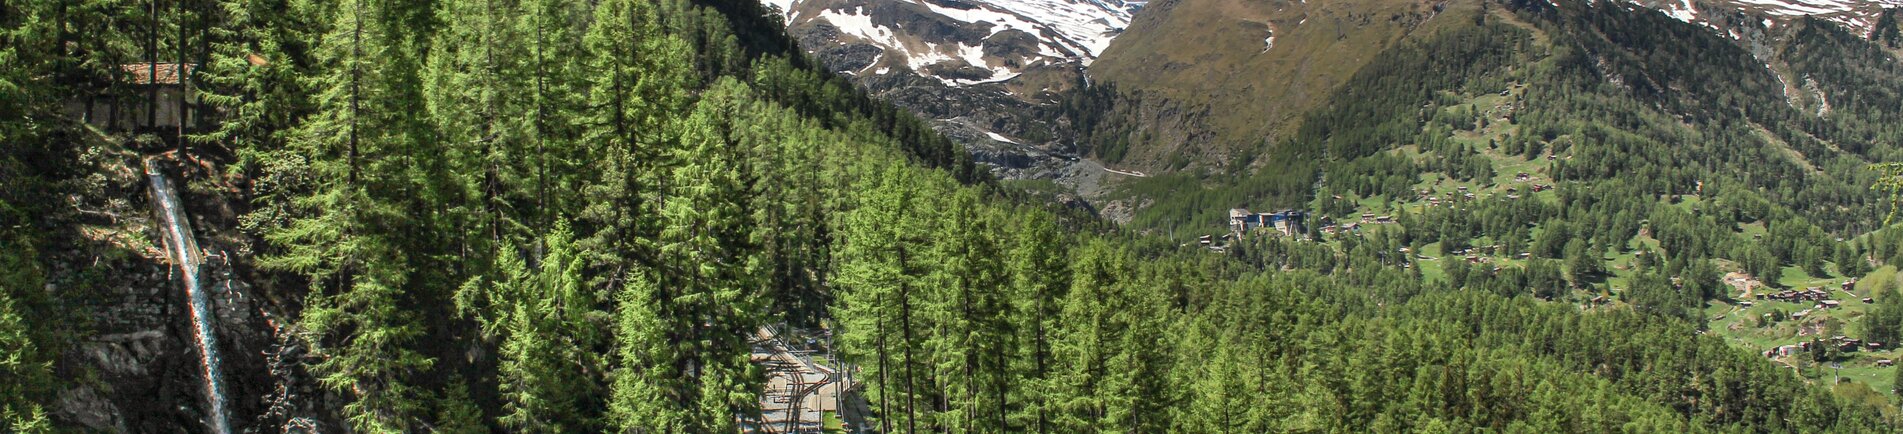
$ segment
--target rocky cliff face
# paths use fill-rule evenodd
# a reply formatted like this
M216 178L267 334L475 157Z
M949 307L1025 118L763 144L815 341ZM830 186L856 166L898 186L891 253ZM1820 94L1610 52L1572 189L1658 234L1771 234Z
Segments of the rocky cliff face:
M1119 34L1142 2L1116 0L776 0L767 2L779 8L792 36L830 69L848 77L873 94L933 121L940 131L966 145L976 159L993 167L996 174L1008 179L1049 179L1063 177L1075 159L1075 149L1063 132L1065 125L1056 124L1046 112L1063 92L1087 82L1083 70Z
M74 344L60 350L56 375L73 380L51 400L50 414L64 424L96 432L200 432L207 428L201 357L193 343L191 316L178 270L167 254L145 181L138 173L136 152L102 141L86 152L74 171L87 175L69 181L79 193L66 198L75 213L46 216L45 224L52 228L80 228L74 231L55 230L48 237L64 247L47 251L47 291L68 302L69 314L77 320L62 326L77 336ZM240 209L222 189L225 181L213 165L167 159L163 166L177 186L193 185L180 192L206 262L200 270L214 306L231 426L234 432L299 432L298 427L339 426L303 371L294 338L279 327L287 325L285 297L269 297L253 285L263 279L248 266L252 253L237 229Z

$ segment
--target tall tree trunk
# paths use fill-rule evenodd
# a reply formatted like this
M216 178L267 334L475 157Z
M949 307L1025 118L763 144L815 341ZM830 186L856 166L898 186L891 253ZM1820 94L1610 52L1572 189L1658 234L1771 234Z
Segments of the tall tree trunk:
M909 264L907 252L901 240L898 255L901 277L899 298L901 319L902 349L904 360L904 378L905 382L907 433L916 433L915 409L916 405L916 385L913 373L915 361L912 351L913 341L909 297L909 284L902 279Z
M159 31L162 26L158 14L158 7L157 0L149 0L148 15L149 21L148 38L146 50L147 70L148 79L147 83L146 120L144 127L151 128L156 126L156 114L158 98L157 71L157 61L160 57L158 46Z
M874 311L876 344L878 361L880 396L880 432L887 433L892 432L890 421L891 414L890 401L887 373L889 360L886 344L885 316L883 312L884 306L884 294L882 292L875 296Z
M174 1L177 22L178 39L175 49L177 56L177 63L175 67L175 75L178 81L177 107L176 118L177 122L175 135L178 157L182 160L188 157L185 136L185 130L189 113L186 102L190 95L190 84L187 66L186 57L188 42L187 32L188 28L185 21L186 13L185 0Z

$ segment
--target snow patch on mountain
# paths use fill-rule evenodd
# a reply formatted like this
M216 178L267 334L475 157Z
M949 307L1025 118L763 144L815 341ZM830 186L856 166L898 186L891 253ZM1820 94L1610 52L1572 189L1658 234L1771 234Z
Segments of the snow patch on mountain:
M1634 3L1657 9L1678 20L1711 26L1704 14L1709 13L1721 13L1725 11L1711 9L1727 9L1759 14L1766 17L1763 23L1766 28L1774 24L1773 18L1781 19L1811 16L1841 24L1854 31L1867 32L1883 9L1903 7L1903 0L1699 0L1695 5L1694 0L1629 0ZM1698 5L1703 5L1706 10L1701 10Z
M1680 0L1679 3L1673 5L1665 12L1670 16L1676 19L1687 22L1693 22L1697 16L1697 11L1691 0Z
M825 44L858 44L876 47L880 53L872 64L853 64L851 72L862 73L877 67L882 74L887 65L904 67L949 85L960 86L1004 81L1018 76L1028 67L1072 63L1088 66L1129 23L1133 12L1148 2L1128 0L761 0L763 4L780 12L790 28L823 23L838 29L838 34Z
M978 0L973 3L979 3L1044 26L1072 45L1081 47L1084 55L1091 58L1101 54L1115 36L1128 26L1133 12L1139 5L1132 5L1127 2L1108 0Z
M1275 30L1271 24L1267 29L1267 33L1264 40L1265 47L1260 53L1266 53L1273 49L1275 42Z

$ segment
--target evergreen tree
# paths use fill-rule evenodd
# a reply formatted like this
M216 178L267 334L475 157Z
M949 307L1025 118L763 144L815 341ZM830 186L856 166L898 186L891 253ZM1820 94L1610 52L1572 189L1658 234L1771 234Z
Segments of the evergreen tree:
M310 45L321 36L316 30L327 15L317 4L289 1L224 1L217 2L215 11L207 11L216 25L209 25L209 58L193 74L194 90L205 104L216 109L197 112L210 127L190 137L195 142L220 145L238 155L246 166L255 168L289 158L285 145L297 123L310 113L312 103L307 77L311 72Z
M520 56L519 72L527 74L522 91L526 112L511 125L522 132L527 146L516 160L520 165L533 161L533 211L524 216L542 232L547 231L553 219L565 215L575 215L583 207L574 193L585 178L579 169L586 154L578 142L582 129L578 117L584 113L585 77L581 75L587 58L582 48L587 21L584 8L565 0L526 0L512 32L515 36L513 42L519 44L511 53ZM530 183L526 176L521 182L526 188ZM506 17L498 17L498 21L506 22Z
M280 254L260 260L265 267L305 275L315 289L300 322L313 351L327 357L313 366L324 386L350 396L345 415L356 429L375 432L406 431L416 426L421 415L420 393L408 378L429 368L433 360L409 347L426 332L403 306L405 286L415 283L407 273L413 269L397 240L388 234L415 221L393 199L417 191L408 184L422 132L404 100L414 69L404 67L406 36L388 25L399 13L382 3L357 1L339 5L335 21L317 53L328 71L319 83L318 114L301 128L289 147L307 157L302 166L273 175L310 179L311 192L286 192L289 221L268 231L265 238L281 248Z
M445 3L442 12L443 30L436 34L427 64L425 83L429 114L441 133L442 150L458 169L456 189L477 201L456 204L453 216L459 242L468 245L461 249L473 255L463 259L470 275L484 276L493 273L495 252L503 243L518 242L522 225L543 223L539 220L521 221L524 215L546 211L525 197L533 191L530 177L520 161L529 157L524 130L519 123L530 111L518 96L531 93L523 61L522 37L506 20L521 14L521 7L512 0L458 0Z
M1052 421L1059 431L1101 431L1129 428L1114 424L1109 418L1113 409L1128 408L1118 403L1125 398L1116 387L1128 385L1117 380L1124 374L1114 370L1123 367L1112 363L1118 357L1121 332L1119 313L1125 305L1121 299L1124 283L1131 275L1128 254L1100 240L1094 240L1081 246L1072 262L1072 285L1066 297L1059 322L1064 325L1055 349L1061 371L1054 373L1057 391L1053 398L1058 408ZM1127 420L1130 415L1120 412L1118 416Z
M855 362L872 385L867 393L881 431L892 432L915 429L917 420L914 406L915 372L911 293L917 282L918 254L908 241L919 228L913 215L915 189L902 166L888 165L873 175L854 184L853 190L864 192L842 218L835 281L838 285L832 314L838 322L838 340L844 356Z
M498 369L505 414L499 419L504 425L525 431L560 432L590 429L591 411L599 406L592 398L598 394L589 374L600 371L601 364L591 352L606 335L596 332L604 314L596 311L594 301L581 274L583 253L575 250L567 226L558 223L546 242L549 250L532 270L510 250L503 251L501 262L506 278L498 292L508 300L493 308L510 313L499 326L504 337L500 348L501 364Z
M759 295L756 280L765 264L750 241L752 234L744 207L750 203L744 160L731 134L738 122L739 108L751 98L749 88L729 78L713 84L682 126L682 146L669 159L678 163L672 170L660 205L664 226L658 238L660 295L673 307L665 318L673 325L673 341L685 351L689 383L698 386L689 403L689 431L735 431L734 415L757 413L754 395L758 389L757 368L747 363L748 339L762 323L766 300Z
M611 425L621 432L683 432L689 417L680 405L684 377L679 368L683 357L669 340L668 325L662 322L660 292L646 272L637 271L630 274L630 281L619 294L619 307L616 313L616 360L618 364L614 376L609 414Z
M1026 212L1010 232L1015 235L1008 257L1014 310L1010 315L1011 329L1015 334L1016 349L1011 362L1011 378L1018 380L1012 389L1015 396L1009 397L1011 413L1010 427L1032 432L1049 432L1053 393L1050 375L1056 369L1052 346L1059 326L1057 321L1068 280L1067 240L1061 236L1051 215L1040 212Z
M22 243L11 230L0 229L0 245L6 253L0 253L0 284L0 430L24 433L52 432L51 422L39 399L50 394L53 383L51 364L40 346L35 343L34 328L17 295L41 290L43 278L30 248ZM11 214L16 210L0 199L0 212ZM9 216L0 221L14 220Z
M654 263L654 247L642 240L652 240L659 231L659 197L680 137L671 120L689 106L689 92L693 77L686 46L675 38L657 33L651 2L636 0L607 0L595 7L593 23L584 37L585 60L582 69L589 95L579 119L584 127L580 137L591 176L581 183L582 199L588 204L579 216L590 225L586 244L598 255L592 266L608 271L598 274L602 287L620 277L614 270L625 270L625 260L634 259L644 264Z

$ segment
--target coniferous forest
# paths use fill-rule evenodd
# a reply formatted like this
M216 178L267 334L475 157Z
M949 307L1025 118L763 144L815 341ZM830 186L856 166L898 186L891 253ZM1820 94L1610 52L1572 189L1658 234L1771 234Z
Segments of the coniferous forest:
M219 257L263 308L285 359L229 350L232 376L310 378L307 395L242 383L230 387L232 432L533 432L720 433L760 429L769 373L751 357L762 328L824 330L831 361L853 373L860 429L878 432L1895 432L1903 427L1902 399L1845 393L1710 332L1703 304L1723 291L1716 260L1765 276L1792 268L1859 276L1903 260L1903 231L1877 231L1844 243L1837 235L1878 229L1883 203L1863 190L1883 177L1851 162L1895 159L1897 106L1896 84L1821 81L1822 92L1864 95L1827 122L1797 116L1788 108L1738 116L1727 99L1620 97L1582 78L1596 74L1717 75L1693 70L1745 56L1713 47L1703 63L1623 57L1593 65L1599 39L1560 42L1580 51L1543 52L1526 29L1479 21L1385 55L1370 68L1437 71L1416 88L1354 87L1266 157L1297 156L1292 171L1254 177L1228 195L1308 198L1403 196L1424 172L1462 179L1494 178L1493 167L1461 143L1420 141L1437 159L1403 162L1385 147L1477 122L1457 110L1416 123L1421 98L1506 86L1499 67L1543 56L1520 130L1503 152L1528 158L1583 137L1577 161L1556 163L1556 201L1480 201L1468 208L1402 213L1395 228L1318 243L1256 238L1218 254L1156 234L1117 227L1001 183L923 120L866 96L808 59L755 0L35 0L0 3L0 432L87 432L59 407L81 388L111 394L110 376L71 361L114 324L94 317L124 269L168 266L130 246L163 246L154 227L106 236L148 214L143 178L122 182L148 158L180 172L201 234L228 249ZM1762 137L1680 138L1661 117L1617 117L1668 109L1750 119L1802 152L1855 154L1820 170L1843 176L1806 185L1737 143ZM74 101L153 101L154 62L197 65L188 78L200 104L187 127L114 130L73 114ZM1461 264L1426 278L1407 247L1477 245L1481 239L1531 253L1523 266L1486 270ZM1567 294L1605 284L1603 255L1651 250L1612 306L1584 309ZM1831 69L1897 69L1895 64L1861 64L1824 28L1790 67L1832 77ZM1858 327L1873 341L1903 339L1903 295L1886 286ZM1642 17L1524 13L1550 34L1589 34ZM1766 77L1710 79L1701 94L1765 98ZM193 417L124 419L121 431L198 432ZM1694 212L1657 200L1703 179L1707 207ZM1826 151L1816 135L1868 137L1869 148ZM1730 228L1743 220L1768 228L1768 242L1748 241ZM199 416L197 390L185 390L169 410ZM1277 189L1310 184L1322 172L1331 181L1311 197ZM167 371L194 379L195 355ZM1710 174L1749 168L1765 175L1733 179ZM1657 243L1629 245L1642 230ZM1114 117L1089 121L1115 131Z

